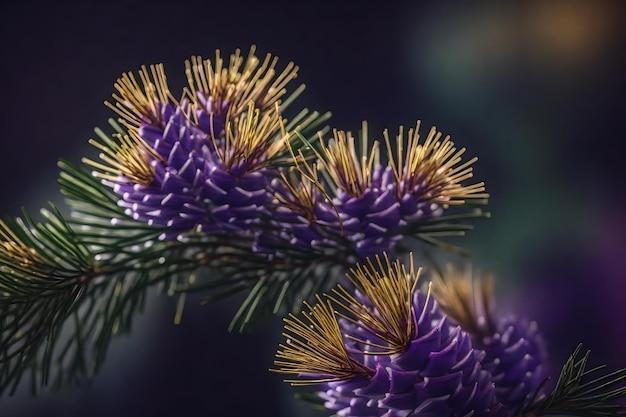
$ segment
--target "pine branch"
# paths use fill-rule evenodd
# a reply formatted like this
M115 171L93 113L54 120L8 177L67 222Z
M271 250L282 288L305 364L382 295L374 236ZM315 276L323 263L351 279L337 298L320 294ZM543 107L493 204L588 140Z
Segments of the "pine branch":
M0 223L0 394L14 392L25 375L30 375L32 391L36 393L40 387L57 387L91 377L102 364L112 337L121 332L129 330L134 316L143 306L148 290L159 285L165 290L179 285L200 265L209 245L190 247L179 242L156 242L151 245L139 245L147 235L154 236L155 232L139 224L134 228L129 220L127 228L120 232L97 222L80 230L83 221L80 217L67 220L53 205L51 211L43 209L44 223L37 223L24 211L24 218L8 219ZM103 236L94 242L93 236Z
M123 263L116 267L108 265L87 280L80 278L74 286L66 285L53 291L46 287L39 291L33 291L22 300L12 297L2 298L1 313L3 318L0 392L13 393L23 374L31 373L33 390L50 385L55 388L93 376L102 364L113 336L131 329L132 320L143 307L149 290L159 287L164 290L177 285L188 277L190 272L198 267L198 259L185 259L181 254L181 249L170 247L141 256L142 260L133 268Z
M483 183L468 184L476 158L462 162L463 147L459 149L433 127L421 142L418 122L405 139L402 126L393 143L384 131L388 165L380 165L380 143L375 142L369 152L365 122L359 145L349 132L335 130L327 144L323 140L329 115L302 109L289 121L281 115L304 87L289 93L285 87L296 75L297 67L290 62L280 74L275 71L276 60L268 54L263 62L254 56L254 46L244 64L237 50L226 67L218 50L214 62L195 57L185 63L188 84L178 101L170 92L162 65L142 67L137 78L131 73L124 74L115 85L114 104L106 104L120 116L119 123L109 119L113 134L96 129L97 140L89 140L100 152L99 160L83 159L83 166L60 160L60 189L72 209L67 219L56 210L43 212L47 222L38 225L28 216L2 223L0 263L0 392L14 391L25 372L32 371L33 387L62 384L93 375L101 365L113 335L130 328L134 315L140 310L151 287L179 296L181 306L187 292L205 292L205 303L243 291L248 293L229 327L241 331L269 315L290 310L335 284L354 261L382 251L402 250L412 238L461 254L468 253L441 238L462 235L473 227L464 222L489 215L478 209L450 215L448 207L482 203L487 199ZM210 274L196 274L201 268Z
M86 167L73 164L61 159L58 164L61 170L58 182L61 187L61 193L66 196L66 202L70 205L72 212L68 220L75 232L85 244L89 245L104 253L114 254L119 252L122 247L132 247L136 245L149 245L158 240L158 236L164 232L164 228L149 226L145 222L136 221L126 215L123 209L117 205L118 197L107 187L103 186L100 180L94 177Z
M595 376L604 366L586 369L590 351L586 352L582 358L578 359L582 345L578 345L574 352L566 362L562 369L561 373L554 389L543 399L533 403L519 415L523 417L554 416L599 417L606 417L626 415L626 406L615 404L614 401L621 398L626 398L626 368L600 376Z
M56 208L52 207L52 211L42 211L47 223L35 223L25 211L24 218L8 219L0 224L0 302L0 394L7 390L13 392L25 371L30 368L41 369L41 384L47 384L49 371L54 360L51 347L56 342L62 325L76 307L89 281L97 274L93 255L78 239Z
M229 326L229 331L236 330L240 332L249 330L257 323L266 319L271 315L281 314L294 309L305 300L312 300L315 294L330 287L339 281L347 268L347 256L334 256L320 252L301 251L298 247L290 246L285 242L285 257L272 257L267 254L251 252L249 246L244 243L240 246L232 245L221 246L207 257L207 266L211 274L193 282L183 282L173 290L176 294L195 293L206 294L201 303L206 305L240 292L248 292L234 316ZM207 237L190 235L188 238L190 243Z
M26 220L6 220L4 249L0 255L2 261L0 313L2 318L2 339L0 392L12 394L24 376L30 374L33 393L44 387L59 388L66 384L84 380L94 375L102 365L112 339L117 334L130 330L133 318L143 307L149 290L158 286L164 291L182 294L188 290L201 290L209 294L206 302L248 289L249 293L230 326L242 331L258 320L287 306L291 307L330 285L329 280L337 278L322 263L312 261L311 254L290 250L291 258L269 262L266 254L250 254L250 242L243 236L217 237L191 233L182 241L159 241L162 228L148 226L127 216L117 204L115 196L83 167L60 161L62 171L59 181L72 209L72 216L67 220L56 210L44 214L49 223L37 224L25 213ZM210 277L204 285L196 285L188 277L202 267L209 267L217 277Z
M425 219L411 223L404 228L401 233L406 236L412 237L445 252L449 252L467 258L471 256L470 252L457 245L448 242L447 238L465 236L465 232L475 229L473 225L464 223L472 220L485 219L490 218L490 212L486 211L479 207L474 207L472 210L463 212L464 207L459 209L457 214L448 214L441 216ZM474 205L479 204L487 204L486 200L479 201L471 201ZM471 205L469 200L465 205Z

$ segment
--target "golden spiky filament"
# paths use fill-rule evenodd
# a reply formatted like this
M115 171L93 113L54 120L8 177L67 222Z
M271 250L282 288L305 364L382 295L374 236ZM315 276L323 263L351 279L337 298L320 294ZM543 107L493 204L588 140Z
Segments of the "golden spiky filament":
M433 274L432 285L433 294L439 306L452 320L457 322L464 330L480 338L493 335L496 329L492 319L494 284L494 277L490 274L482 274L478 272L475 278L471 272L463 272L460 268L448 265L444 274L437 273Z
M379 143L375 141L370 152L368 150L367 123L363 122L359 149L355 144L355 140L351 133L335 129L333 131L333 138L326 144L320 136L321 152L319 156L319 163L328 173L339 189L354 197L362 195L371 184L373 170L380 164L379 155Z
M283 336L287 338L285 344L280 344L274 364L277 368L270 370L277 373L297 376L301 379L286 379L285 381L297 386L316 384L372 376L374 371L368 368L351 357L347 349L334 311L329 301L324 301L317 295L317 303L312 306L305 302L308 311L302 311L302 319L290 313L288 317L284 318L284 329Z
M395 153L392 147L392 141L387 130L383 131L389 157L389 166L392 170L398 185L398 196L411 192L417 187L421 187L420 198L423 202L438 204L445 208L453 204L463 204L467 198L488 198L483 182L467 185L461 185L463 181L470 179L473 175L472 164L477 161L475 157L461 164L465 148L457 149L448 135L441 140L442 134L432 127L425 141L421 144L419 134L420 122L418 121L416 127L409 129L405 152L404 128L400 127L395 143Z
M273 156L284 151L287 141L286 137L287 133L281 129L282 119L277 106L263 112L250 101L247 111L238 116L227 118L224 142L220 145L217 140L213 137L217 155L227 169L231 169L236 163L243 163L250 167L259 167L270 161Z
M0 220L0 257L11 261L11 264L16 267L28 269L29 274L35 274L38 269L45 268L47 264L42 257L38 254L36 250L28 245L13 232L4 221Z
M315 221L314 208L318 201L318 196L320 192L320 183L317 177L317 171L313 171L314 178L311 180L295 167L289 167L287 171L280 171L278 181L284 185L287 191L287 196L277 191L273 194L281 206L287 207L305 217L310 221Z
M413 297L421 269L416 270L411 256L409 270L398 260L391 262L387 254L383 253L384 261L377 255L374 260L367 258L366 264L358 264L350 270L347 276L356 289L366 297L371 305L366 304L340 285L327 297L345 309L346 313L338 313L343 317L383 341L386 345L379 344L349 336L352 340L363 344L373 350L362 353L371 354L394 354L403 352L411 341L417 336L417 328L415 322L415 313L413 305Z
M313 222L317 220L315 213L315 208L320 202L320 193L323 198L335 211L339 225L340 232L343 233L343 225L338 211L319 176L320 170L318 163L311 163L308 157L303 154L302 150L298 150L298 154L295 154L288 140L284 140L288 150L290 152L294 166L288 168L287 173L281 171L278 179L286 188L289 194L284 196L277 192L275 194L276 199L283 205L305 216L309 221ZM283 140L288 137L281 123L281 130L283 133Z
M120 116L123 123L128 127L137 128L143 123L163 126L166 121L162 120L161 106L169 102L176 103L169 90L163 64L156 64L149 67L142 66L138 73L140 82L138 82L134 74L130 72L123 74L113 86L118 91L112 95L115 104L105 102L106 106L110 108Z
M94 175L107 180L116 182L120 180L120 176L124 177L133 183L144 185L150 185L154 180L155 170L151 163L151 158L163 161L161 157L141 138L137 132L133 130L129 130L127 135L116 135L118 142L108 139L105 144L90 138L89 143L101 151L99 157L104 163L97 162L87 158L83 158L83 162L97 169Z
M185 92L196 105L204 106L195 93L200 91L206 98L211 97L211 108L204 108L209 112L221 112L224 105L228 104L229 112L235 115L245 111L251 100L262 112L272 108L286 92L286 85L297 76L298 67L293 62L289 62L282 72L277 75L276 68L278 58L268 53L262 62L255 54L256 47L252 46L245 61L238 48L231 56L226 66L219 50L216 51L214 63L209 59L204 60L199 56L194 56L185 62L186 72L190 91Z

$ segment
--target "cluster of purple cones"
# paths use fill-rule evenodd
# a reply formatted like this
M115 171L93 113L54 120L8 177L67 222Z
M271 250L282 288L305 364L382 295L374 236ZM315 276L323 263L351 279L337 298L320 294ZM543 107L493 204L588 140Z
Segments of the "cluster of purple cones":
M534 417L552 415L587 417L626 416L626 408L613 403L626 397L626 368L593 379L590 375L601 368L585 369L588 355L576 360L580 346L565 364L551 392L545 391L546 354L535 323L495 315L491 281L441 273L433 261L429 279L422 280L411 255L407 265L396 259L413 252L417 241L445 251L463 251L444 240L472 229L471 220L489 215L476 207L488 199L483 182L472 183L474 158L464 159L464 151L433 127L422 137L419 122L411 130L383 131L381 139L370 141L365 121L358 135L324 125L330 115L304 110L292 113L292 103L303 87L287 92L299 69L291 62L278 72L276 57L257 58L253 48L246 59L237 50L226 63L218 51L214 60L192 57L186 64L187 86L176 96L171 93L162 65L142 67L137 76L129 72L117 80L113 104L107 103L120 117L111 136L96 130L101 141L89 141L101 152L97 158L83 160L93 171L61 161L61 187L74 211L67 220L57 209L42 212L46 223L34 223L31 217L0 223L0 369L0 391L15 389L25 370L33 371L33 385L77 380L99 367L112 335L130 326L130 315L142 304L146 290L157 284L169 294L180 295L176 320L180 320L186 292L207 291L206 303L242 291L249 291L230 325L244 329L257 319L306 306L303 312L287 315L273 371L289 376L292 385L316 385L315 400L340 417ZM49 376L58 365L58 378Z
M283 267L286 272L279 278L287 283L293 260L312 266L319 262L342 265L369 260L369 266L359 266L353 275L354 293L341 287L325 302L320 300L305 316L306 323L292 315L287 321L288 341L278 353L278 371L303 377L305 381L322 384L325 406L343 416L509 416L534 396L542 380L543 351L534 327L511 319L473 332L445 306L458 301L447 297L441 309L433 292L417 290L415 273L402 273L400 264L372 262L382 254L395 256L399 245L416 238L430 241L438 234L455 233L447 222L436 223L452 205L464 205L468 199L486 200L483 183L469 183L475 158L463 161L464 148L459 149L433 127L423 139L417 126L405 132L402 127L394 137L384 130L383 141L369 141L365 122L359 135L334 129L330 139L325 139L324 116L304 110L289 120L283 114L300 90L288 95L286 85L295 78L298 68L290 63L278 74L274 57L258 60L253 51L244 60L237 50L227 65L217 52L214 62L195 57L186 63L188 84L179 99L172 96L162 66L143 67L138 79L130 72L118 80L112 108L119 114L126 133L93 145L102 150L101 161L86 160L103 183L115 191L128 217L159 229L161 242L185 242L188 236L212 236L242 247L275 269L256 271L263 278Z
M296 376L291 382L296 385L319 384L324 405L341 416L512 416L541 394L539 388L544 379L542 368L545 358L542 341L534 325L510 318L500 323L488 334L478 335L463 327L440 308L435 295L443 292L429 289L425 291L415 288L419 273L409 271L399 262L383 261L377 257L377 261L357 266L349 275L351 290L340 287L303 313L302 318L292 315L285 320L286 341L278 350L275 371ZM311 336L311 332L317 333L320 337ZM468 300L456 300L461 304Z
M393 253L397 242L412 234L425 222L440 217L449 206L463 204L466 199L483 199L487 197L482 183L464 184L471 176L473 159L462 161L464 150L457 147L433 127L424 138L420 137L419 124L407 134L401 128L394 139L385 131L383 144L368 139L366 122L358 136L336 129L329 140L324 139L325 128L321 124L327 116L304 110L289 120L284 117L287 106L299 90L289 96L285 86L296 77L298 68L291 63L280 73L275 70L277 60L269 55L262 62L252 52L245 61L237 51L226 66L218 52L214 61L195 57L187 62L188 85L178 99L171 93L162 66L144 67L139 74L140 81L130 72L116 82L115 104L109 104L121 117L126 133L104 143L91 142L103 151L101 161L87 160L100 178L120 196L119 204L130 218L161 229L160 240L183 240L190 234L236 237L249 243L250 250L272 259L289 257L296 251L322 257L328 254L350 260L361 260L384 251Z

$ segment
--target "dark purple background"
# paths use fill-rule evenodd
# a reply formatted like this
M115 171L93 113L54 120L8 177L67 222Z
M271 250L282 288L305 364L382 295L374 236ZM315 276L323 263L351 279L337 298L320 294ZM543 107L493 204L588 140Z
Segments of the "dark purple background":
M164 62L173 90L184 85L183 61L193 54L211 57L217 47L226 55L238 46L245 52L255 43L260 54L270 52L300 65L299 80L308 86L298 105L333 113L333 126L354 131L367 119L372 133L423 119L424 129L434 124L480 159L476 166L476 178L487 181L493 218L483 222L461 243L475 252L475 266L496 272L502 310L516 310L540 321L554 359L561 362L579 341L593 350L592 357L613 367L626 366L626 200L624 193L623 115L624 111L623 8L619 1L533 1L508 5L452 6L453 2L372 3L346 2L330 7L320 3L170 2L125 1L70 5L4 2L0 9L0 163L1 214L18 215L21 205L35 212L50 200L58 202L56 160L61 157L77 162L88 150L87 139L114 114L103 105L113 91L113 82L121 73L149 63ZM173 302L154 298L129 335L115 342L104 368L91 385L33 399L25 392L0 400L0 414L9 416L264 415L305 415L278 376L267 373L280 335L279 320L248 335L227 334L226 330L235 302L203 307L191 302L181 326L172 325Z

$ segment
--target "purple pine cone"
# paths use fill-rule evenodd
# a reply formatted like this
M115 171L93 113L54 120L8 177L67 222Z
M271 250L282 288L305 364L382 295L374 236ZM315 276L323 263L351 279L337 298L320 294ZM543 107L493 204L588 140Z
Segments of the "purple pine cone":
M169 117L163 129L156 125L141 125L136 136L136 146L142 145L143 156L149 163L152 169L152 175L147 181L137 182L123 176L107 181L122 198L118 204L126 209L127 215L155 226L167 227L167 231L161 235L160 239L175 239L182 233L195 229L202 232L217 233L247 231L252 223L258 223L261 212L266 211L266 206L271 195L267 188L271 179L277 175L277 170L266 166L270 146L277 138L274 127L278 126L279 114L270 110L259 120L259 111L250 106L248 111L232 121L235 126L227 132L206 132L189 119L190 104L184 101L172 110L162 111ZM255 136L258 122L271 127ZM244 143L251 138L258 143ZM211 134L220 134L218 139Z
M521 321L512 316L500 321L497 325L497 331L490 337L483 338L483 342L486 355L483 361L483 368L491 372L496 388L496 394L499 401L508 406L516 406L531 399L533 395L545 378L545 373L542 365L546 360L546 353L543 340L539 334L536 322Z
M123 198L117 203L126 209L126 213L137 220L145 221L150 225L167 227L169 231L160 238L167 239L175 238L181 233L187 231L198 225L208 224L212 221L209 216L210 196L216 194L206 180L211 167L206 161L206 155L210 155L211 141L206 133L191 125L186 116L189 103L184 103L172 112L164 127L142 125L138 131L141 138L154 152L150 159L154 174L152 181L144 184L126 181L122 178L113 185L113 189Z
M485 357L482 363L483 368L489 371L495 384L497 400L508 407L516 408L530 401L535 394L541 399L542 393L537 391L545 377L544 370L547 354L543 340L538 331L537 324L511 316L497 321L494 311L493 277L489 276L474 277L455 268L448 268L445 279L437 275L433 277L433 292L444 312L455 322L472 335L475 345L485 351Z
M358 355L357 360L376 371L370 379L327 383L326 391L320 394L326 401L325 406L343 416L430 416L445 416L488 415L496 409L494 388L490 373L481 368L481 361L484 357L484 352L473 349L470 336L459 327L450 324L433 299L418 291L415 295L413 308L419 315L417 319L417 335L409 344L405 352L394 355ZM362 327L356 326L345 320L340 320L340 325L348 339L352 337L362 339L368 336ZM372 340L370 335L369 343L377 343L381 340ZM360 348L348 342L348 348Z
M95 142L95 146L104 151L102 158L105 163L85 161L99 170L97 174L122 197L119 203L128 215L147 224L166 228L160 239L177 239L181 234L192 230L211 233L250 232L250 227L269 215L267 204L271 196L268 186L278 171L272 157L282 158L285 151L285 139L280 128L283 121L279 113L280 98L286 93L285 86L296 77L298 68L290 62L280 74L276 72L276 60L269 53L262 62L255 55L253 46L247 59L243 59L238 50L230 56L230 64L225 64L218 50L214 61L194 57L186 63L189 86L179 102L170 93L162 65L143 67L139 73L140 83L131 72L124 75L114 84L119 94L114 94L115 105L107 104L120 115L129 136L119 136L120 144L104 137L105 145Z
M441 134L433 127L424 142L419 141L419 122L415 129L410 129L406 141L401 127L394 143L384 131L387 165L380 163L380 143L375 141L368 151L367 124L364 122L359 145L350 132L334 130L332 139L327 143L320 139L321 145L315 165L304 158L297 158L296 165L301 175L284 176L274 184L276 231L264 233L257 246L259 252L280 253L286 242L304 250L310 246L334 247L351 259L360 260L382 253L394 254L397 243L404 238L415 234L426 220L433 226L433 219L440 217L449 206L463 204L467 198L487 198L482 183L463 185L472 175L471 165L475 159L460 163L464 149L457 150L448 138L441 139ZM425 238L427 232L417 237Z
M395 243L403 237L397 232L398 228L406 224L401 216L399 203L397 197L397 187L390 169L378 165L374 169L370 183L356 196L341 189L337 190L337 196L334 200L334 204L340 214L341 222L347 238L351 241L356 255L361 260L384 252L392 254Z
M328 409L336 411L338 416L438 416L510 417L510 411L497 401L495 388L490 372L481 365L486 353L473 347L471 336L459 326L451 324L430 293L425 294L416 289L417 277L411 261L410 272L398 261L391 263L386 256L384 262L378 257L350 270L348 277L352 291L340 285L328 296L326 304L318 297L319 303L304 313L304 320L291 315L285 321L286 344L280 345L275 364L280 367L277 372L295 375L301 379L289 380L295 385L322 384L323 390L319 394Z

